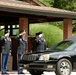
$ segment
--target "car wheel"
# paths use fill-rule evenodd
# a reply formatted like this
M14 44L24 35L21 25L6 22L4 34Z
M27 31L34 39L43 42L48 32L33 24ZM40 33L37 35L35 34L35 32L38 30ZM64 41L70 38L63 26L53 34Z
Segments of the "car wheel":
M31 75L39 75L43 74L43 71L36 71L32 70L30 71L29 71Z
M70 75L72 70L72 66L71 62L67 59L62 59L57 63L56 72L55 70L56 75Z

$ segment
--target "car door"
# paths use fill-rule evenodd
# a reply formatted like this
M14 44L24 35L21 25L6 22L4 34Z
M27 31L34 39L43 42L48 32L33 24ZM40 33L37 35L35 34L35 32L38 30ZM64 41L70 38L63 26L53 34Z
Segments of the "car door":
M72 50L72 57L71 55L72 59L71 57L72 61L72 62L74 66L74 70L76 70L76 47L73 52Z

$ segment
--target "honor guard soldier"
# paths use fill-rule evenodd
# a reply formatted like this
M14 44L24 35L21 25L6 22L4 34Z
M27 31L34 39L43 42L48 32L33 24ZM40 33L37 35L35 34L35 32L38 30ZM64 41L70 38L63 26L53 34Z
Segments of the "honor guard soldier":
M10 33L7 31L6 31L4 36L1 37L2 47L2 74L7 74L7 70L8 60L10 55L11 49L11 38L9 37Z
M26 46L27 48L26 44L27 45L26 33L27 32L23 31L18 35L17 34L16 39L18 43L17 53L18 55L18 74L23 74L23 69L19 68L19 64L21 63L19 63L22 53L23 55L26 51Z
M35 37L36 36L33 42L33 50L36 51L41 51L46 50L46 42L44 38L43 37L43 33L41 32L40 32L36 33Z

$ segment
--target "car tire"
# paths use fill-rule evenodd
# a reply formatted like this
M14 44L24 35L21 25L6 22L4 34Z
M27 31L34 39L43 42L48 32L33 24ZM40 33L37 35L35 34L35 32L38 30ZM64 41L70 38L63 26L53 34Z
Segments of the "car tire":
M67 59L62 59L60 60L59 60L56 67L56 72L55 70L56 75L70 75L72 70L72 66L71 62Z
M43 74L43 71L38 71L32 70L30 71L29 71L31 75L39 75Z

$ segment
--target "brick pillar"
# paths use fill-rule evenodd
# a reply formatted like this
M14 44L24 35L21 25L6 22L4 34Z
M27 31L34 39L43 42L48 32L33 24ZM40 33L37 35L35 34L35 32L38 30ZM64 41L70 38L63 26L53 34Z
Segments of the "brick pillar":
M19 32L23 30L26 30L27 36L28 38L29 31L28 18L19 18Z
M63 25L64 23L63 30L63 39L66 40L64 39L68 38L72 36L72 19L64 19Z
M27 42L28 40L29 29L28 18L19 18L19 32L23 30L27 31L26 32ZM27 51L28 49L28 41L27 43Z

